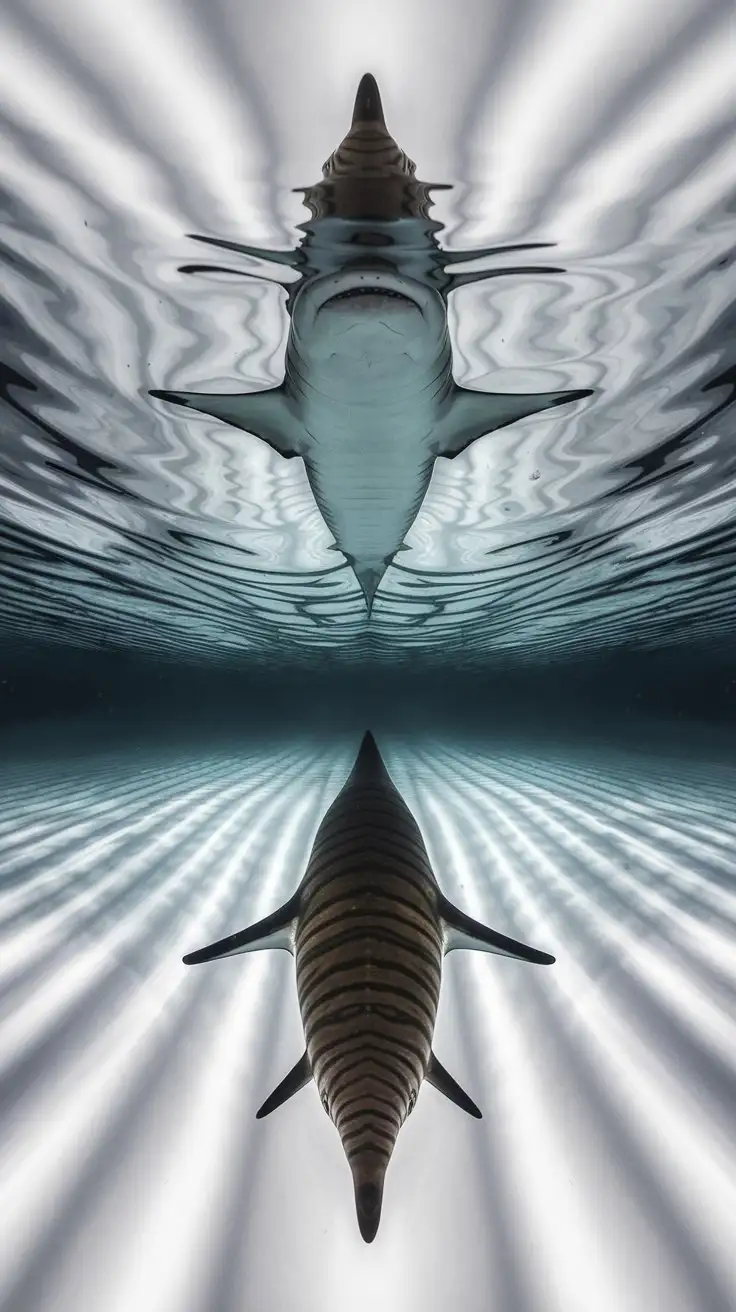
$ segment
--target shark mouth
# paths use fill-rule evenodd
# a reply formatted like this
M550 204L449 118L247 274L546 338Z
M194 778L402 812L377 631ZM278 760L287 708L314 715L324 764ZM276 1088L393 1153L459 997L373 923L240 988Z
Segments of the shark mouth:
M339 303L352 302L361 298L369 298L382 301L393 300L401 304L415 308L419 308L413 299L399 292L381 285L362 285L338 293L324 302L322 308L327 308Z

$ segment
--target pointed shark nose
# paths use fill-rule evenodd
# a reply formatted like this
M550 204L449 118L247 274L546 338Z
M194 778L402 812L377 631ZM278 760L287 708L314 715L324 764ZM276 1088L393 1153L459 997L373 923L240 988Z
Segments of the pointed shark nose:
M356 768L362 772L367 771L372 774L385 768L377 743L371 731L367 731L363 737L356 761Z
M391 783L379 749L372 733L368 731L364 735L349 778L351 784L363 785L367 782Z
M380 94L375 77L367 72L361 79L358 88L354 107L352 125L369 122L385 125Z
M362 1238L367 1243L371 1243L375 1237L380 1223L382 1200L382 1184L377 1184L373 1182L366 1182L355 1185L355 1198L358 1223Z

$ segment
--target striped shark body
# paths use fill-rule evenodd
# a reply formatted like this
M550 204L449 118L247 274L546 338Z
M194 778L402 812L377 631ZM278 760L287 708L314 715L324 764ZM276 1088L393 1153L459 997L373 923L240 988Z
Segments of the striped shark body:
M302 457L315 500L340 552L348 559L370 610L383 573L402 547L426 494L436 458L454 458L479 437L529 415L591 395L587 390L500 394L467 389L454 383L446 301L453 288L501 274L562 272L554 267L467 269L467 262L545 243L461 252L441 251L436 238L443 225L429 219L430 191L439 186L418 181L415 166L387 131L376 80L367 73L359 84L350 132L324 165L322 182L301 191L313 217L298 250L273 252L213 238L198 239L266 263L256 275L279 280L279 265L299 273L287 286L288 335L283 384L265 391L226 395L158 390L151 395L211 415L260 437L283 458ZM188 265L188 273L212 266Z
M353 770L319 826L302 881L294 895L269 917L182 959L189 965L276 946L294 954L298 995L305 1037L305 1052L257 1112L258 1119L270 1114L314 1078L325 1110L336 1126L352 1173L358 1222L363 1240L371 1243L379 1226L385 1175L401 1125L412 1110L425 1079L471 1116L480 1117L481 1112L434 1055L432 1044L439 1001L443 956L455 948L475 948L539 964L551 964L555 959L472 920L443 895L432 870L419 826L390 778L372 734L365 733Z

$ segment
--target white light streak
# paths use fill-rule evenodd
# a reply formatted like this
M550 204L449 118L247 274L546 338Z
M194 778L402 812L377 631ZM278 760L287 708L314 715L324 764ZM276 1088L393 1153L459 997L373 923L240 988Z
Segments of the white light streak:
M285 954L242 956L186 971L180 955L269 913L296 888L320 817L345 777L351 756L311 747L144 751L85 765L83 740L71 771L42 754L19 761L4 780L0 856L4 873L27 881L1 892L5 1014L0 1025L0 1094L4 1107L0 1182L3 1234L0 1298L15 1312L70 1312L81 1305L117 1312L143 1303L163 1312L234 1312L242 1306L302 1306L305 1312L343 1312L346 1282L360 1277L353 1305L416 1312L458 1292L467 1307L490 1291L515 1312L636 1312L659 1299L673 1312L722 1312L736 1290L729 1222L734 1205L733 1110L726 1091L734 1082L733 970L725 955L736 908L726 877L736 818L731 767L701 760L696 744L676 757L606 748L475 748L456 743L385 744L389 768L421 824L442 888L469 913L558 956L552 969L461 952L448 957L435 1048L482 1106L484 1120L470 1123L431 1089L424 1089L387 1178L384 1222L375 1246L363 1247L354 1220L349 1173L337 1138L310 1090L261 1126L253 1112L301 1045L291 959ZM94 852L99 828L108 854L74 878L70 851ZM10 824L16 797L22 826Z

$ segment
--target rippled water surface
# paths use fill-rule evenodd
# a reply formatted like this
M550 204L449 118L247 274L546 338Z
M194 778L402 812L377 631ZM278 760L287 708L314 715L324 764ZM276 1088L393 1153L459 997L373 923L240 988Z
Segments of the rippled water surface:
M599 722L581 703L610 695L603 675L633 659L665 660L703 701L710 688L692 653L715 657L733 697L736 644L736 273L736 18L731 0L491 0L311 0L242 4L229 0L5 0L0 17L0 638L12 673L0 687L16 725L0 739L0 1303L7 1312L373 1312L730 1312L736 1301L734 1155L736 757L732 725L694 726L683 702L622 732L613 699ZM437 458L423 505L378 588L372 613L313 498L303 460L282 458L255 435L150 395L154 392L250 393L282 382L295 269L197 239L289 252L304 239L302 196L348 129L357 80L369 68L378 77L389 130L432 184L436 241L451 254L498 247L465 268L496 275L449 292L454 380L482 392L591 394L480 437L454 459ZM420 823L442 889L471 914L557 955L552 971L458 952L446 966L436 1050L484 1110L476 1123L424 1088L389 1169L380 1236L369 1250L357 1236L348 1167L313 1087L263 1124L253 1112L303 1049L291 960L266 952L186 973L180 955L269 913L297 887L320 817L345 778L370 706L381 706L380 737L392 775ZM565 704L511 697L504 679L565 668ZM185 667L174 718L156 720L156 691ZM440 720L467 681L470 710L461 733ZM266 677L245 716L233 690ZM213 724L203 690L223 703Z
M459 26L444 10L380 9L392 46L335 7L274 5L251 21L232 4L57 7L25 1L6 5L2 21L4 370L2 471L3 601L7 626L60 640L229 657L313 659L315 648L348 658L368 642L386 659L398 660L408 651L488 662L513 652L529 657L636 641L653 647L689 635L716 641L734 622L733 294L734 180L733 10L731 4L672 3L646 15L633 3L469 7ZM256 438L149 398L152 389L249 390L280 381L286 332L283 288L257 278L257 261L232 258L236 273L181 273L182 265L208 262L192 233L283 249L295 246L305 211L291 188L317 181L322 161L347 130L357 70L370 62L381 77L388 127L418 162L419 176L455 184L434 206L448 249L543 240L563 274L504 277L452 292L449 312L457 380L485 390L544 391L571 380L596 394L582 406L532 417L478 441L455 461L438 460L422 510L378 594L369 638L356 580L334 552L299 461L283 461Z

